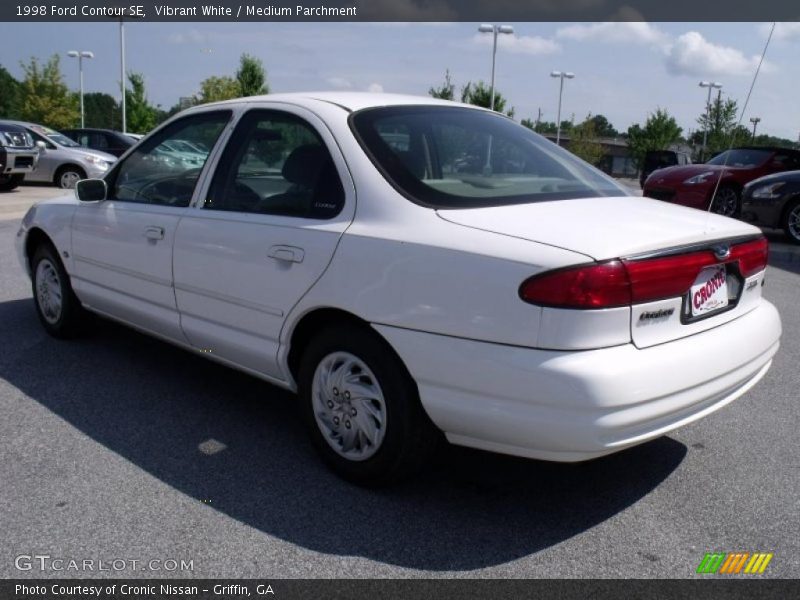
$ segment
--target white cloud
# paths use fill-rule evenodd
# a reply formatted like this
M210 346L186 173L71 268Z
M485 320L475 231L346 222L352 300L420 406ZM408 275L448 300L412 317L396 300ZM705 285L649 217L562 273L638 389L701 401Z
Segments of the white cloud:
M608 22L583 25L577 24L564 27L557 30L556 37L578 41L594 41L608 43L632 43L661 46L669 43L669 37L665 33L648 23L639 21L640 22Z
M368 86L367 91L375 93L380 93L384 92L384 89L382 85L378 83L372 83Z
M205 43L209 41L210 36L202 33L195 29L191 29L182 33L172 33L167 38L168 42L172 44L186 44L193 43L198 44Z
M353 87L352 83L348 80L344 78L340 77L331 77L325 80L331 86L338 89L349 89Z
M555 41L545 38L537 36L523 36L502 34L498 36L498 47L512 53L538 55L551 54L560 51L560 45ZM477 44L486 45L492 45L494 37L490 34L476 33L473 37L473 42Z
M699 33L695 31L690 31L679 36L667 52L666 63L667 69L671 74L680 75L713 76L720 75L752 75L759 63L759 56L746 57L741 51L731 47L719 45L708 41ZM764 67L770 68L765 62Z
M800 41L800 22L781 22L776 24L773 39L783 41ZM764 24L759 27L761 33L765 36L767 36L772 26L771 24Z

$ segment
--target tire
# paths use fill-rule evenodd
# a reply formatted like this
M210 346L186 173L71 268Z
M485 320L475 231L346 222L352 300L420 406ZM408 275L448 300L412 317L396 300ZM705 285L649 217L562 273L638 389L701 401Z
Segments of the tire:
M35 251L31 262L32 286L35 307L42 325L51 336L62 339L74 337L82 331L86 316L85 311L74 293L68 276L53 246L49 244L42 244Z
M299 393L305 423L314 446L325 463L342 478L359 485L374 487L397 482L415 473L424 466L440 438L440 434L422 408L415 383L400 360L384 340L366 327L334 326L323 330L311 341L303 353L298 372Z
M67 165L59 168L54 177L54 184L63 189L73 189L78 180L87 178L85 172L79 167L72 165Z
M782 224L784 231L789 240L790 241L795 244L800 244L800 198L798 198L789 203L783 215Z
M727 185L719 187L711 203L711 211L717 214L734 218L738 216L740 211L740 192L732 186Z
M19 186L23 182L24 178L24 174L12 174L14 175L0 176L0 191L4 192L13 190Z

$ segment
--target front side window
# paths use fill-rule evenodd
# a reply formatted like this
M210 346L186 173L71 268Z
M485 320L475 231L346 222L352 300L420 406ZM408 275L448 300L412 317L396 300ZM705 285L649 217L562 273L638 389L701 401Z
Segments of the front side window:
M240 120L222 156L204 205L205 209L323 219L331 218L340 212L344 203L344 190L332 158L323 140L311 125L293 114L261 109L251 111Z
M469 208L599 196L622 196L631 194L607 176L546 139L500 115L468 108L435 106L399 106L363 110L351 116L351 125L357 138L380 171L402 193L415 202L436 208Z
M216 111L189 116L174 122L151 137L127 158L112 175L109 185L111 199L133 202L185 207L189 205L199 176L213 146L231 117L231 111ZM183 140L196 143L197 150L184 150L174 142Z

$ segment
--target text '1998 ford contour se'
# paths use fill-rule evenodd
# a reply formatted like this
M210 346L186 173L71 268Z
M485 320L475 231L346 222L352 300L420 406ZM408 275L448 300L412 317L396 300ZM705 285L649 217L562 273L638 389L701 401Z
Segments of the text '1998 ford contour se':
M610 178L507 117L486 110L428 98L356 93L310 93L264 96L201 106L180 113L142 141L101 179L80 181L74 196L39 203L26 214L17 238L18 256L31 277L36 310L45 329L57 338L78 334L86 310L103 315L298 393L310 436L325 462L344 478L368 485L396 480L423 465L443 433L451 443L513 455L557 461L583 461L649 440L711 413L745 393L766 373L779 346L781 327L778 311L761 296L769 247L757 228L728 218L630 195Z

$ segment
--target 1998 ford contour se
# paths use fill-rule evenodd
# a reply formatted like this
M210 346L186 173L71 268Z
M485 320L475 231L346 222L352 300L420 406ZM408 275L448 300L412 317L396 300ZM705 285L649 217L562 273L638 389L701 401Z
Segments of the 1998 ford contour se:
M485 110L427 98L350 93L265 96L202 106L181 113L141 142L102 179L79 182L75 196L42 203L28 211L18 235L18 255L32 277L36 308L46 331L61 338L77 333L84 309L104 315L299 393L310 434L324 460L343 477L363 483L389 482L423 464L441 430L452 443L515 455L557 461L582 461L646 441L716 411L748 390L765 374L778 347L782 327L775 307L761 297L768 243L754 227L725 217L631 196L608 177L510 119ZM179 160L166 146L179 139L197 148L198 161Z

